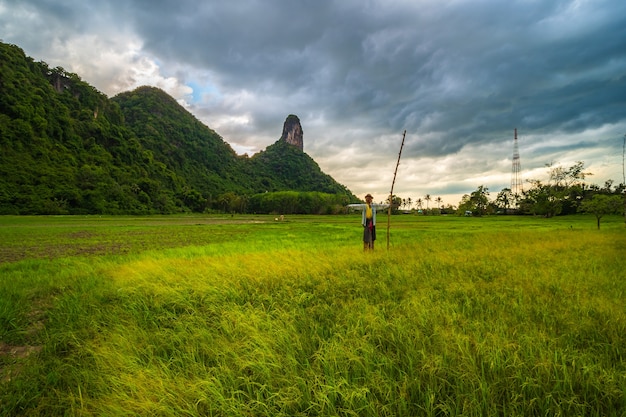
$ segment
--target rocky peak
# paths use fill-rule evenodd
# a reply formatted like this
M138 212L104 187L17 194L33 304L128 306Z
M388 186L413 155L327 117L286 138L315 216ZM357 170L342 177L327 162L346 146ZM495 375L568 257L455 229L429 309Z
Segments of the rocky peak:
M300 122L299 118L295 115L289 115L286 119L284 123L282 135L280 140L297 147L301 151L303 151L303 131Z

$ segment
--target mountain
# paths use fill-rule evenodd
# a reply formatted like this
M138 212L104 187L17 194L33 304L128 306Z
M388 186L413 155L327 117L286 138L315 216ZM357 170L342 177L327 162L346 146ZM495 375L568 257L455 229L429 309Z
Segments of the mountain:
M281 137L277 142L252 157L240 156L214 131L203 124L161 89L144 87L109 98L73 74L60 67L50 68L45 62L36 62L16 46L0 43L0 214L174 213L192 211L197 212L225 209L224 200L236 197L244 201L259 193L278 192L322 193L334 196L328 200L340 205L357 199L349 190L321 171L315 161L302 151L302 128L297 116L291 115L286 119L300 131L300 136ZM239 210L244 211L246 205L239 205Z
M203 124L162 90L151 87L141 87L131 92L122 93L112 98L113 102L117 104L124 116L125 124L135 135L142 147L149 151L154 160L162 162L179 178L183 180L185 185L204 194L218 194L227 191L247 192L246 179L240 175L242 164L235 152L218 134Z

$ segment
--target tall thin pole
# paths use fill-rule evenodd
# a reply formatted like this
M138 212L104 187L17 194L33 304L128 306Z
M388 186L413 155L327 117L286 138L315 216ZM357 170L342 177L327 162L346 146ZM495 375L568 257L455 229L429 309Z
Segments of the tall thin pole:
M625 166L626 150L626 134L624 134L623 145L622 165L623 177L623 184L626 188L626 170Z
M393 191L395 183L398 168L404 143L406 134L406 130L404 130L400 149L397 162L395 169L389 197L388 217L387 226L387 250L389 250L390 242L390 219L393 200Z
M623 180L623 184L625 188L623 191L624 197L624 220L626 225L626 172L625 168L626 146L626 133L623 138L623 151L622 160Z

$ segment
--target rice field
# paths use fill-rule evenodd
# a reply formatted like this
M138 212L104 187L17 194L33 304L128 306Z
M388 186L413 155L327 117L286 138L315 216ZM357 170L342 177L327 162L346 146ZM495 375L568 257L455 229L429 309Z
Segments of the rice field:
M386 240L386 216L379 216L377 248L372 252L362 251L360 216L292 216L277 222L273 216L234 216L66 217L0 217L0 415L46 416L550 416L626 416L626 231L622 217L607 217L598 231L593 216L574 216L549 219L511 216L476 218L392 215L388 250Z

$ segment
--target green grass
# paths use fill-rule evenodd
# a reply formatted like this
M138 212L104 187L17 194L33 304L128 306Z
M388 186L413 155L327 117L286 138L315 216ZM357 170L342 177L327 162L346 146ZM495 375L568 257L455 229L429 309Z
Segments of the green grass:
M386 250L386 216L379 216L377 250L368 254L362 251L360 216L289 216L284 223L267 216L75 217L0 217L0 414L4 415L331 416L558 416L626 416L626 231L621 217L605 218L600 231L595 229L595 217L577 216L552 219L504 217L475 218L396 216L391 218L390 251Z

